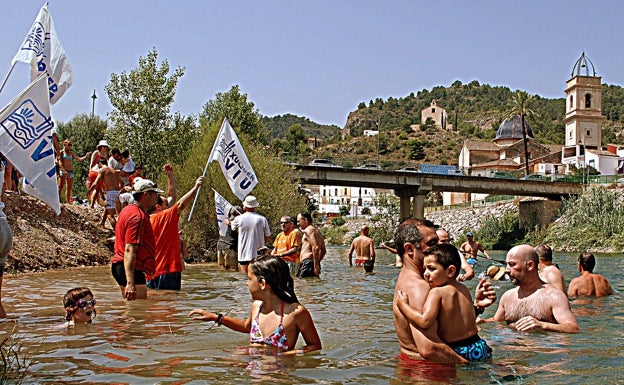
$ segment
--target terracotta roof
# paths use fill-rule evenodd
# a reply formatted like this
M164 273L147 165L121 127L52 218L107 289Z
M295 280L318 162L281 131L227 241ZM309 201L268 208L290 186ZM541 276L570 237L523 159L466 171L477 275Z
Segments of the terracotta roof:
M488 168L505 167L509 168L510 167L516 167L520 166L519 164L510 159L497 159L499 160L491 161L477 164L473 164L472 163L471 168L475 169L476 168Z
M499 151L502 147L493 142L489 141L478 141L469 139L464 141L464 146L468 149L472 151L478 150L485 151Z
M608 156L613 157L620 158L620 156L616 154L614 154L604 150L588 149L586 151L596 155L603 156Z

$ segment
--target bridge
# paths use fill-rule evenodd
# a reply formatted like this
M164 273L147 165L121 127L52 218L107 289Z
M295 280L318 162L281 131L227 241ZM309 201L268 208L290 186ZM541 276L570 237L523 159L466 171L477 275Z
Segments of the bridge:
M583 184L543 181L531 181L457 175L445 175L409 172L356 169L296 165L295 169L299 171L299 178L303 184L344 186L351 187L364 187L390 189L400 198L400 214L402 219L410 216L412 199L414 203L413 212L415 217L424 217L425 195L432 191L441 192L455 192L542 197L552 200L559 200L563 197L581 194L583 189Z

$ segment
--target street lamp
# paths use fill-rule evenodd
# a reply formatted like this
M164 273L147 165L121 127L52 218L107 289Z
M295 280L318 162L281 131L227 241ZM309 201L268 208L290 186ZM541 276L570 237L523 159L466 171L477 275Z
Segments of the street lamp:
M378 114L378 118L376 123L377 127L377 132L378 130L377 137L377 159L376 163L379 167L379 158L380 140L380 117Z
M95 91L95 89L94 89L92 97L91 95L92 101L92 107L91 116L92 118L94 114L94 110L95 102L97 98Z

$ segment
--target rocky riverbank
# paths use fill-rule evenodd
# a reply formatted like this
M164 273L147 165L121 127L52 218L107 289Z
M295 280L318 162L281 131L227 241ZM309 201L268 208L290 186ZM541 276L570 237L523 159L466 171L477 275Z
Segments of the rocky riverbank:
M7 259L4 270L8 273L32 272L71 267L89 266L107 264L112 256L112 242L108 239L114 235L110 228L100 228L99 224L103 208L91 208L80 205L62 205L61 214L57 216L46 204L32 197L18 195L14 193L5 193L3 199L7 219L13 233L13 247Z

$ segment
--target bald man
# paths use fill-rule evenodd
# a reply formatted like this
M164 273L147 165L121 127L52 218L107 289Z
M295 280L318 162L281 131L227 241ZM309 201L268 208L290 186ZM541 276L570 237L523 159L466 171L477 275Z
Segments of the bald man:
M534 247L527 245L520 245L511 249L506 256L506 267L505 271L509 276L512 283L518 287L504 293L500 300L499 306L494 316L479 322L498 322L505 321L513 328L519 331L544 330L565 333L579 333L579 326L571 310L567 296L559 288L541 281L538 272L539 259Z

